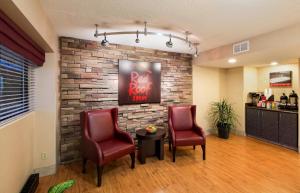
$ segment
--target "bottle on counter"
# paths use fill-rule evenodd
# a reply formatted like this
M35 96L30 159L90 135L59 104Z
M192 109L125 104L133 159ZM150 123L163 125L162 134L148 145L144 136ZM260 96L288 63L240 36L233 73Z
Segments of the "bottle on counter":
M269 109L273 108L272 107L272 104L269 100L266 104L266 108Z
M266 97L263 93L261 96L261 106L262 108L266 108Z

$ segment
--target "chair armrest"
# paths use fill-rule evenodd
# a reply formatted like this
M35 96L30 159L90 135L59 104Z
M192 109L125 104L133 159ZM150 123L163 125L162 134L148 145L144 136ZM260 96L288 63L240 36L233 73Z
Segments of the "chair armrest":
M168 127L169 133L170 138L171 136L172 142L172 146L175 146L175 140L176 142L175 137L175 133L173 127L172 122L169 118L168 124L169 128Z
M96 163L101 163L103 160L103 155L102 151L100 147L96 142L89 138L85 138L84 136L82 144L83 152L84 156L89 159L95 162Z
M134 144L134 141L130 134L126 132L121 130L117 127L116 126L115 133L116 137L129 143Z
M200 135L205 138L206 137L205 134L204 129L198 125L196 124L198 123L194 123L194 130Z

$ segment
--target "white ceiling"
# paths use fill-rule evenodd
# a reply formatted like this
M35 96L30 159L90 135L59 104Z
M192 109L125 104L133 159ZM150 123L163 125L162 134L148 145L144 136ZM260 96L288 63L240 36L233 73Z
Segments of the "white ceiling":
M154 30L181 33L185 31L189 31L193 33L193 39L201 43L198 50L203 51L242 40L289 26L300 22L300 0L41 0L43 6L59 35L86 39L95 40L93 36L95 29L93 24L99 24L101 29L98 31L116 31L126 29L137 30L135 29L143 30L142 21L148 21L150 27L157 28ZM174 49L166 48L165 43L168 39L164 37L152 37L148 36L144 38L142 36L139 46L170 51L181 52L191 52L186 45L174 40ZM136 36L126 36L124 37L108 37L108 40L115 43L138 46L134 42Z

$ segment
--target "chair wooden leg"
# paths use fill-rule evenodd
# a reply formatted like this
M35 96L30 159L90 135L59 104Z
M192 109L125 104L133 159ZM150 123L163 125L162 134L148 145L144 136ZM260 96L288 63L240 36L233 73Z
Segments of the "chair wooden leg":
M135 167L135 152L134 152L130 154L131 160L131 169L134 169Z
M97 165L97 186L100 187L102 183L102 176L103 170L103 166Z
M201 145L203 153L203 160L207 159L206 158L206 146L205 145Z
M172 147L173 153L173 162L175 162L176 149L176 145L175 147Z
M83 158L82 167L82 173L86 173L86 167L87 159L85 158Z
M168 142L169 140L169 150L170 152L172 148L171 147L171 140L169 138Z
M193 146L194 151L196 146L194 145L193 145Z

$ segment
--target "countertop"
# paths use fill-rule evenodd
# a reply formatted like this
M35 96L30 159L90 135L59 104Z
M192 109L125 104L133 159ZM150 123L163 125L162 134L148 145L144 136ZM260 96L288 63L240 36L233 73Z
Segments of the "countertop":
M294 110L282 109L269 109L261 107L254 106L247 104L246 103L246 108L250 108L262 110L269 111L281 112L286 113L291 113L298 114L298 110Z

